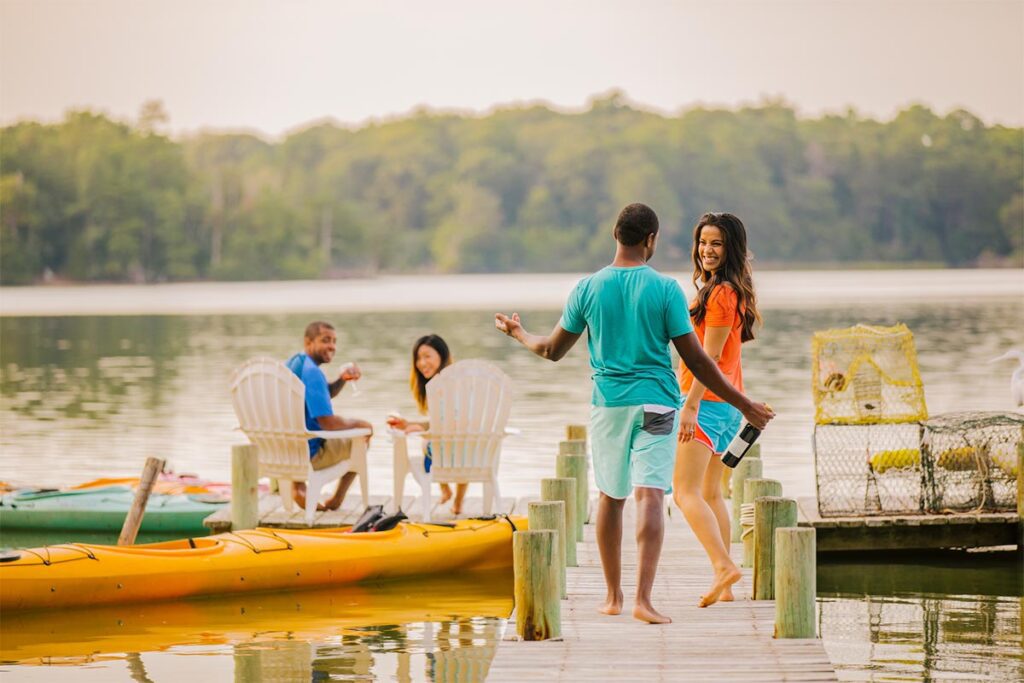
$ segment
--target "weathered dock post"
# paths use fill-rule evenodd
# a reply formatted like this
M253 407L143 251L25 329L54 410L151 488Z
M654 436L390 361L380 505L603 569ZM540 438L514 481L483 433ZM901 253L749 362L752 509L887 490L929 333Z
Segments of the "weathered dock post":
M576 482L576 510L575 519L576 525L575 536L578 542L582 541L584 531L583 527L588 514L588 485L587 464L586 455L575 455L559 454L556 459L556 478L573 478ZM562 444L571 443L582 443L580 442L562 442Z
M258 501L258 454L255 446L250 444L232 446L231 495L231 529L235 531L254 528L259 524Z
M528 522L530 530L549 530L555 532L555 540L554 561L557 567L559 594L562 600L567 598L566 574L566 559L565 542L566 538L565 521L565 502L560 501L532 502L528 503Z
M554 537L556 532L549 530L516 531L513 535L514 569L514 593L517 633L524 641L543 640L560 637L560 603L558 591L557 563L553 560L556 547Z
M741 542L741 514L745 491L744 484L746 480L751 479L761 478L763 471L762 461L758 458L751 458L749 454L739 462L732 475L732 487L731 508L732 512L731 525L731 542L736 543ZM751 448L760 445L755 443Z
M803 527L783 527L775 530L775 561L776 569L774 579L776 609L775 638L816 638L815 600L816 596L816 556L815 529Z
M146 505L154 484L158 476L163 470L165 460L153 457L147 457L140 480L133 499L132 505L126 518L117 542L118 546L133 545L142 522Z
M741 510L743 553L742 567L748 568L753 566L754 537L754 515L755 511L754 502L758 497L767 496L782 496L782 483L774 479L748 478L744 483L743 504Z
M566 440L582 440L585 444L587 437L587 426L580 424L571 424L566 426Z
M546 478L541 480L541 501L562 501L565 505L564 515L565 521L565 562L568 567L577 567L576 548L577 539L576 534L577 527L576 520L577 501L576 496L576 480L572 478Z
M774 586L775 557L774 548L776 528L797 526L797 505L795 500L784 498L763 496L755 499L755 512L753 566L753 600L774 600Z
M734 487L733 483L736 473L743 461L735 468L724 467L722 472L720 484L723 498L732 499ZM760 458L760 443L754 443L749 448L743 459ZM738 489L742 494L742 483Z
M559 455L573 455L586 456L586 442L583 440L567 440L559 442Z

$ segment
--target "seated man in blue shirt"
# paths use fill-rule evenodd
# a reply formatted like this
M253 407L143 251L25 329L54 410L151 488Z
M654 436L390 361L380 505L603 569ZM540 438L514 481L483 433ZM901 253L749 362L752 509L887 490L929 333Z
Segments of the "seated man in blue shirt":
M343 418L334 414L330 400L339 393L347 381L356 381L362 376L356 363L349 363L343 366L337 379L329 383L319 366L330 362L336 353L336 336L334 327L329 322L315 321L306 326L304 338L304 352L296 354L286 362L286 366L301 379L305 387L305 418L307 430L343 430L361 428L372 429L372 425L364 420ZM321 470L348 459L351 455L351 440L311 438L309 442L311 463L314 470ZM333 496L325 504L318 504L318 510L334 510L339 508L351 483L356 475L354 471L343 475ZM306 489L305 483L295 482L293 490L296 503L301 507L305 506Z

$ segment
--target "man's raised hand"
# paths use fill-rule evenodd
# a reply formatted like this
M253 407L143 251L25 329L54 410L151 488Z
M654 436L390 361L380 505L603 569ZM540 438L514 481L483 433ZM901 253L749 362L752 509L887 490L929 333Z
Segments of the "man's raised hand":
M508 336L515 338L516 331L523 330L518 313L513 313L511 317L498 312L495 316L495 328Z

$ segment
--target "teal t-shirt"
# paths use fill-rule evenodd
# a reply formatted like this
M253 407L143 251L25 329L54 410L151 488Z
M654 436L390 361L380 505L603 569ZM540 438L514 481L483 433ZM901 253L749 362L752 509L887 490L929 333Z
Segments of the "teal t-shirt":
M677 282L647 266L633 267L608 266L578 283L569 297L559 324L568 332L580 335L586 328L594 385L592 402L596 406L626 406L652 404L679 407L681 403L679 385L672 368L669 345L671 339L693 331L686 300Z

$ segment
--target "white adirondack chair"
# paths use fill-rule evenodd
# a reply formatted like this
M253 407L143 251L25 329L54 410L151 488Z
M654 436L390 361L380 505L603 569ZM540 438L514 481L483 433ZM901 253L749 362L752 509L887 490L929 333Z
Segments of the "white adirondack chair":
M478 360L463 360L448 366L426 385L430 425L429 431L416 433L431 444L432 464L430 473L425 472L422 451L413 456L408 455L408 437L403 431L392 430L394 466L394 504L396 508L402 504L406 474L412 474L422 490L420 500L424 520L430 520L432 504L431 483L483 483L483 514L491 514L494 499L499 496L498 471L502 443L505 436L518 432L506 428L511 405L511 379L491 363Z
M260 476L277 478L283 507L290 512L295 508L292 493L292 481L307 481L307 489L305 515L307 524L311 526L322 487L350 471L358 472L364 506L368 505L368 490L366 448L368 429L309 431L304 423L305 387L301 380L281 362L273 358L259 357L247 361L233 372L230 383L233 406L242 430L257 448ZM352 439L351 459L321 470L312 470L307 439L314 436L326 439Z

